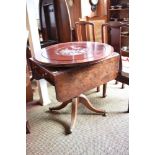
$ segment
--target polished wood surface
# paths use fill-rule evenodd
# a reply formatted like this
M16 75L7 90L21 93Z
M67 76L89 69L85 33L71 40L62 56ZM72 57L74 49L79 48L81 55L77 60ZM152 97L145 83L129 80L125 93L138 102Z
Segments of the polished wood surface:
M69 14L68 8L67 7L66 0L55 0L56 17L57 21L57 25L58 31L59 41L60 43L64 42L68 42L72 40L71 25L71 20Z
M30 59L30 62L32 70L33 78L38 80L43 78L44 79L45 79L53 85L55 86L56 93L56 97L58 101L63 102L67 101L87 91L105 83L116 78L118 73L119 65L119 54L118 54L114 52L111 56L108 57L97 63L86 66L81 66L66 68L62 68L56 67L58 68L52 67L46 67L42 65L33 59Z
M27 65L26 67L26 103L31 102L33 99L33 95L31 83L30 79L30 75L29 70Z
M88 21L78 21L80 22L76 22L75 24L76 40L79 41L91 41L95 42L96 39L94 38L96 38L94 24ZM97 90L98 93L100 91L100 87L98 85Z
M113 54L113 47L107 44L100 43L94 42L66 42L68 43L64 43L53 45L43 49L36 55L35 60L42 64L43 65L57 67L69 67L86 65L95 63L100 61Z
M43 37L43 41L56 41L52 44L63 42L68 42L72 40L71 25L71 21L69 16L69 12L67 7L66 0L40 0L39 4L40 22L41 28L41 32Z
M78 21L80 22L76 22L75 25L76 39L78 41L91 41L95 42L95 38L94 25L93 23L86 21Z
M120 22L109 22L108 24L102 25L102 30L105 27L107 27L109 36L108 41L109 44L114 47L114 51L120 54L120 56L128 56L129 58L129 50L127 51L123 51L122 48L123 46L127 46L127 48L129 44L127 43L128 44L124 44L124 39L122 37L122 32L125 30L129 31L129 24L125 24ZM120 63L119 71L121 74L122 70L122 57L120 57L120 61L119 65Z
M78 109L77 106L78 108L78 98L73 98L72 101L72 105L71 116L71 120L70 133L72 133L73 129L74 129L77 117L77 113Z
M101 31L102 29L102 34L104 34L104 30L106 29L108 33L108 42L107 40L108 44L110 44L113 48L114 46L114 51L120 54L121 54L122 41L121 34L122 28L127 27L130 25L119 22L108 22L110 23L102 24ZM119 66L120 73L122 69L122 62L120 58L120 64L119 62L120 68ZM105 38L104 40L104 35L102 35L102 42L104 42Z
M58 45L54 45L45 49L48 50L52 53L56 52L60 54L62 52L68 54L70 47L76 48L79 52L81 47L84 52L81 52L81 56L77 55L74 60L72 55L64 59L63 55L58 58L59 62L65 62L65 60L69 64L76 60L76 63L74 62L74 66L66 67L61 67L66 65L61 64L59 68L58 65L46 66L42 63L38 63L34 58L30 58L30 64L33 72L32 73L33 77L37 80L42 79L46 79L50 83L55 86L56 96L57 100L63 103L55 107L49 108L51 110L59 110L67 106L72 101L71 124L70 129L70 133L72 132L75 126L77 115L77 107L80 102L90 110L97 113L105 115L105 111L103 109L99 109L95 108L85 95L83 93L100 85L116 78L118 73L119 67L119 54L113 52L113 48L109 45L100 43L92 42L76 42L74 43L62 43ZM79 64L84 61L88 66L79 66ZM45 56L49 56L45 58L50 58L51 55L47 52ZM48 64L53 63L53 59L51 59ZM93 55L93 62L91 56L88 55ZM68 49L65 52L64 47ZM93 64L90 63L92 60Z
M107 7L108 17L109 21L116 21L129 22L129 0L107 0Z
M71 1L73 2L71 6L70 2L71 0L66 0L66 3L67 1L69 11L71 23L71 28L75 28L75 22L79 21L79 17L80 18L82 13L81 10L81 0L73 0Z
M39 7L40 23L41 33L44 41L52 40L58 42L58 33L56 17L55 5L54 0L39 0Z
M84 104L88 109L94 112L101 114L105 116L105 111L102 109L96 109L87 98L87 97L83 95L83 93L100 85L116 78L118 73L119 65L119 54L118 54L114 52L113 53L99 62L91 65L86 66L65 68L55 67L46 67L42 65L33 59L31 57L30 62L30 64L33 71L32 73L34 78L38 80L41 79L45 79L50 83L55 86L56 96L57 100L63 104L58 105L60 106L50 108L50 110L59 110L66 107L68 104L72 102L71 122L70 129L70 133L72 132L75 126L77 115L77 104L80 103Z
M49 108L50 111L63 109L68 103L72 102L71 115L71 122L70 129L69 133L72 133L73 129L74 129L77 117L78 105L79 104L81 103L82 104L87 107L90 111L100 114L103 114L101 115L106 116L106 114L105 110L98 109L93 106L92 104L84 94L81 94L77 97L76 97L69 101L65 102L64 102L60 105L55 107Z
M103 24L102 27L102 34L104 33L104 31L105 27L108 31L108 43L114 47L114 51L120 54L119 71L118 76L117 74L116 81L117 79L116 83L117 85L117 81L122 82L122 88L124 88L124 84L130 85L129 84L129 72L123 70L124 67L122 62L125 60L122 59L122 55L123 56L129 57L129 51L122 51L122 50L121 46L125 44L122 44L123 39L122 38L122 32L125 30L129 31L129 26L128 24L124 24L119 22L110 22L106 24ZM103 88L103 97L106 93L106 86L104 83ZM102 40L104 43L104 36L102 35Z
M107 23L107 16L105 16L101 15L103 16L98 16L90 17L86 16L86 21L90 22L94 24L95 39L97 42L102 42L101 37L101 25L105 23ZM107 37L107 32L104 33L105 37L106 39ZM104 43L106 43L105 41Z
M107 5L108 7L108 1L106 0L99 0L99 2L97 6L97 16L107 16L108 14Z

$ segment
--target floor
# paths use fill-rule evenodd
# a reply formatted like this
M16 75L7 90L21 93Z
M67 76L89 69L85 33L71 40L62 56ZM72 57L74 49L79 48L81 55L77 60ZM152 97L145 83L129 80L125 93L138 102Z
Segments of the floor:
M49 95L52 103L46 106L34 105L30 106L27 110L27 115L31 129L31 133L26 135L27 145L27 155L128 155L129 153L129 135L128 130L129 122L129 114L124 112L127 110L128 102L128 87L126 84L124 89L121 89L121 83L115 85L115 81L108 82L107 94L107 98L102 98L102 92L96 92L96 89L93 89L85 93L94 106L96 107L105 109L107 112L107 116L105 117L95 114L87 109L82 105L79 105L78 110L78 115L76 125L74 130L72 134L68 134L69 127L70 123L70 104L65 108L58 112L49 112L48 108L55 105L58 105L55 95L54 87L49 85ZM38 96L37 90L34 91L36 100Z

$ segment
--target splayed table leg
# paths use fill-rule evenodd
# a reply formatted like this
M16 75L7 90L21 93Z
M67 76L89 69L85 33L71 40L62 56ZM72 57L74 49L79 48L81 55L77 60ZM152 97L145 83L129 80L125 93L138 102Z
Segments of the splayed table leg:
M65 102L64 101L61 105L54 107L48 109L51 110L58 110L62 109L67 106L70 102L72 102L71 117L71 122L70 129L69 133L72 133L74 128L75 128L76 121L77 117L77 111L79 102L80 103L82 104L90 110L97 113L102 114L104 116L106 116L106 114L105 110L99 109L94 107L87 97L83 94L79 95L79 96L72 99L73 100L69 100Z

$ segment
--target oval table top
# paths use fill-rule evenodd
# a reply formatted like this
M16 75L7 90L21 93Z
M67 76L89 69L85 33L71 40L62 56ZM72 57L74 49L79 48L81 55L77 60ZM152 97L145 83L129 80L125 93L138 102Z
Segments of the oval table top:
M112 46L109 45L104 43L94 42L82 41L84 42L71 42L61 43L49 46L43 49L35 55L34 59L43 65L47 66L60 67L72 67L76 66L92 64L100 61L112 55L114 51Z

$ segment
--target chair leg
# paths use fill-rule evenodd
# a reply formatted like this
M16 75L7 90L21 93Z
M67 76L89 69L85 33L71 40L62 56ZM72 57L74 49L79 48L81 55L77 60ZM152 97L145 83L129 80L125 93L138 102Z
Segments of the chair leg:
M116 79L115 84L118 84L118 81Z
M124 89L125 88L125 84L123 83L122 82L122 87L120 88Z
M29 134L30 132L30 128L29 123L30 122L26 121L26 134Z
M129 113L129 101L128 104L128 108L126 112L125 110L125 113Z
M103 84L103 97L102 95L103 98L107 96L106 95L107 83L105 84Z
M128 108L127 113L129 113L129 105L128 103Z
M100 86L97 87L97 92L100 92Z

